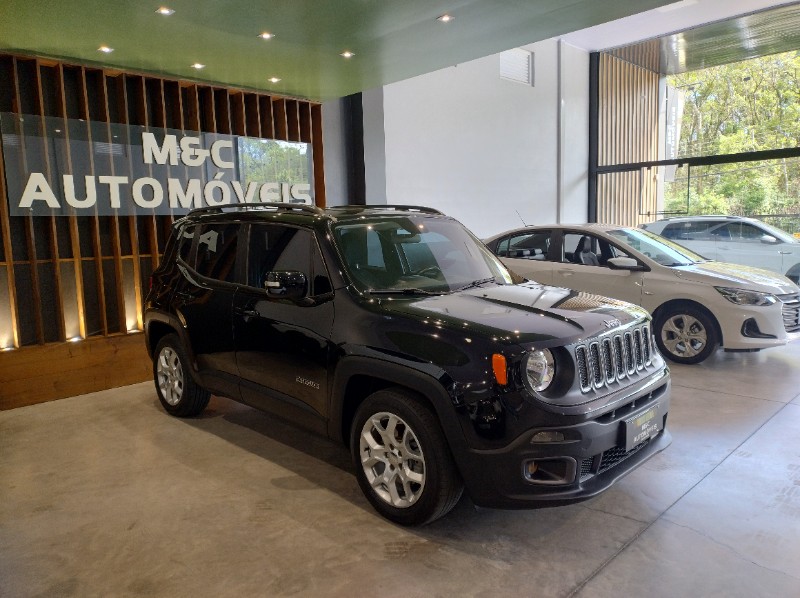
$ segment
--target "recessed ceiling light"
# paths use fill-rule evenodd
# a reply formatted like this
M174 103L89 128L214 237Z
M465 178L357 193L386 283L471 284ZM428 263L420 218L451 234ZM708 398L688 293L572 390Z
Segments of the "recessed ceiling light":
M194 63L190 66L193 68L199 70L205 68L206 65L199 63Z
M257 36L265 40L273 39L274 35L274 34L267 32L262 32Z
M273 83L277 83L281 81L281 79L277 77L271 77L269 80L269 82Z
M172 8L164 7L163 6L158 8L155 12L161 15L166 16L170 16L175 13L175 10L171 9Z
M451 21L455 18L454 16L447 14L445 14L438 17L437 16L437 20L443 23L447 23Z
M345 51L340 54L340 55L345 58L347 59L351 58L355 55L353 52L349 51Z
M114 49L108 46L104 45L103 45L98 48L98 51L105 53L110 53L114 51Z

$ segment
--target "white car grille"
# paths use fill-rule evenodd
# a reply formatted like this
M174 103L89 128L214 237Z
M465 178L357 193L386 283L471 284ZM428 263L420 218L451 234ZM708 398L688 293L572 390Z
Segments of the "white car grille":
M652 354L651 333L649 325L643 325L575 347L575 358L581 391L585 393L606 387L623 380L647 368L652 362Z
M800 331L800 294L790 294L788 295L779 295L778 297L782 302L782 313L785 330L790 333Z

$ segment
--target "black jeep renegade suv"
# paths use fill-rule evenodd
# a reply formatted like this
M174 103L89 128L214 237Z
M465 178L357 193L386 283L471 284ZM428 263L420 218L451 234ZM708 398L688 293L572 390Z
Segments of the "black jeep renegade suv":
M325 209L289 204L263 204L248 207L204 208L176 222L161 265L154 273L144 309L147 346L153 360L156 391L167 413L191 417L205 409L211 393L233 398L350 445L359 483L374 508L390 520L407 525L427 523L449 512L465 489L476 505L509 508L561 505L595 496L671 442L666 427L670 387L668 368L654 346L649 315L638 307L611 299L527 282L515 284L506 268L462 225L432 209L403 206L352 206Z

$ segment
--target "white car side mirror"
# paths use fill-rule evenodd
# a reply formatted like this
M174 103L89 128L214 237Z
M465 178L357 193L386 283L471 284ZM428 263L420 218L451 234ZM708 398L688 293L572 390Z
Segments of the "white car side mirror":
M629 257L616 257L614 258L609 258L606 263L611 269L630 270L640 270L644 269L642 265L640 265L638 261Z
M778 239L773 236L764 234L761 238L760 237L761 243L769 244L773 244L778 243Z

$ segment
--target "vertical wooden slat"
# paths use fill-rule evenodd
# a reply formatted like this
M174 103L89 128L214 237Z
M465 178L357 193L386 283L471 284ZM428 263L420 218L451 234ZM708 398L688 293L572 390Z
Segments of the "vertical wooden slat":
M298 102L295 100L285 100L286 111L287 131L287 137L289 141L300 141L300 135L299 112Z
M148 118L145 99L145 82L143 77L126 75L126 83L123 87L123 97L127 108L123 113L125 117L124 125L136 124L146 126ZM140 249L138 231L139 225L137 216L128 216L127 220L130 238L133 276L135 310L138 329L142 327L141 315L143 299L142 294L140 259ZM121 330L127 333L128 327L124 312L120 320L126 320ZM132 157L128 156L131 172L133 172ZM131 122L131 114L135 118L135 122ZM129 87L128 81L133 82Z
M32 286L34 290L33 297L30 298L32 303L37 344L44 344L45 336L43 322L41 297L39 291L40 286L37 263L37 254L35 242L35 234L33 224L33 218L25 218L25 228L27 259L30 265ZM20 59L14 59L14 100L16 104L16 112L22 114L21 86L19 73L20 67ZM23 168L27 172L27 145L24 136L20 134L20 149Z
M274 138L281 140L288 140L287 128L288 129L286 113L286 101L282 98L272 98L274 131Z
M230 93L230 106L232 130L232 134L240 136L246 136L246 120L244 96L243 92Z
M81 338L86 338L87 334L86 325L85 298L84 293L81 253L78 225L75 217L69 217L68 221L72 254L73 269L75 278L76 299L77 303L79 332ZM57 68L57 87L58 91L57 104L60 116L63 120L63 128L66 144L67 169L72 173L72 158L71 154L69 130L67 126L67 104L63 64L59 64Z
M162 81L156 79L144 80L144 91L146 99L145 106L153 107L152 111L147 111L142 115L145 128L157 128L166 129L166 113L164 107L164 90ZM153 270L157 267L159 262L158 245L157 219L154 211L149 215L142 218L142 224L146 226L149 245L148 249ZM141 311L144 290L140 286L139 291L140 296L137 314ZM141 284L141 272L137 277ZM139 267L139 259L137 255L136 262ZM150 169L152 177L152 167Z
M257 137L261 136L260 125L261 116L260 118L259 95L252 93L248 93L244 95L244 107L246 115L246 119L245 134L250 137Z
M307 143L311 143L312 139L312 127L311 104L304 102L299 105L300 110L299 115L300 141Z
M121 221L122 217L114 215L112 219L111 238L116 284L116 297L119 323L116 332L125 332L125 299L124 295L121 238L120 229L126 224ZM103 80L107 137L107 142L112 144L113 140L110 126L112 106L108 91L110 85L115 88L116 112L121 115L126 115L127 109L124 100L124 75L112 76L104 73ZM116 175L116 169L113 159L109 157L112 175Z
M105 291L102 250L100 236L100 222L97 208L96 206L92 220L92 243L94 255L94 263L100 321L103 335L108 335L108 326L107 307ZM90 91L89 79L85 68L81 68L80 83L80 94L79 103L80 117L88 123L92 117L89 101ZM89 151L90 170L95 173L95 166L94 151ZM94 142L92 128L87 126L89 147L92 148ZM91 91L91 95L96 98L101 94L101 90L94 87ZM92 71L95 82L98 76L102 78L102 73ZM106 99L102 94L102 104L105 105Z
M261 137L271 139L275 138L274 118L273 114L272 97L263 95L259 97L259 109L261 121L260 124L260 133Z
M4 157L1 143L0 146L0 231L2 239L6 269L6 282L8 286L8 292L10 308L11 346L15 348L20 346L18 315L16 298L17 293L14 269L14 263L10 229L8 205L6 201L7 191L5 184L6 176L4 168ZM2 349L7 347L0 347Z

